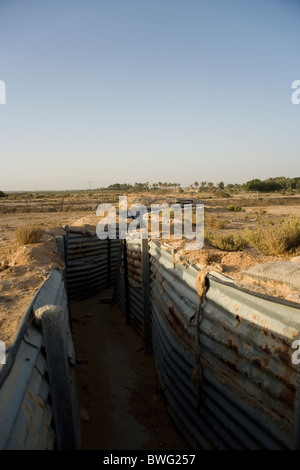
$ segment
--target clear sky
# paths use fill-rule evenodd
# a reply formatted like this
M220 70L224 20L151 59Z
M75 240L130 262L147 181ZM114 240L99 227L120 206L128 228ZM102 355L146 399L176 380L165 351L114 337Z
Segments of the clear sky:
M261 179L277 176L300 176L300 105L291 104L292 82L300 79L300 0L43 0L0 0L0 79L6 83L6 105L0 105L0 155L1 161L0 190L83 189L101 187L112 183L173 181L185 185L197 181L244 182L256 177Z

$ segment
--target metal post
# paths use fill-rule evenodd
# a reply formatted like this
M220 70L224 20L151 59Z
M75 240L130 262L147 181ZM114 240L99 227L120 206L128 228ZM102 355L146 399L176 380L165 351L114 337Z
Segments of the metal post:
M293 440L293 450L299 450L300 448L300 366L299 364L297 368L296 385L295 399L294 408L294 421ZM300 335L298 335L298 340L300 339Z
M108 270L107 281L107 287L110 288L111 286L111 241L109 237L108 240L108 264L107 266Z
M126 324L130 324L130 306L129 291L128 270L127 249L127 243L125 238L123 241L123 253L124 273L125 294L125 312Z
M145 354L150 354L152 351L152 340L151 323L150 300L150 277L149 258L149 254L148 239L142 239L142 246L141 244L142 252L142 269L143 291L143 299L144 321L144 340Z

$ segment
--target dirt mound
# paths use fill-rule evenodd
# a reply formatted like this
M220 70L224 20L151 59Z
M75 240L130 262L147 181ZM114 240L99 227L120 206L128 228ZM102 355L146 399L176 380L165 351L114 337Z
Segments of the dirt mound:
M52 269L64 269L64 263L56 251L56 245L54 236L49 233L45 233L42 242L21 247L17 247L11 255L5 259L5 264L2 264L2 270L0 273L0 339L5 342L7 347L11 342L15 334L21 318L24 314L37 290L48 276Z
M79 227L84 227L89 226L95 228L98 223L100 219L100 217L98 217L95 215L91 216L88 216L82 217L76 220L72 223L72 226Z
M26 245L20 248L10 260L7 266L30 266L31 269L37 268L50 267L54 264L59 268L64 269L64 264L60 257L56 251L55 239L54 238L38 244Z
M286 259L263 255L256 252L252 249L236 252L224 252L220 250L209 247L205 247L197 251L189 251L181 247L175 253L174 257L176 261L181 262L179 257L183 257L193 264L199 264L204 267L211 266L215 266L219 272L232 279L238 286L254 292L287 300L294 302L300 303L300 272L299 263L300 257L288 258Z
M250 268L238 274L236 281L238 285L258 292L296 302L300 302L300 263L291 261L260 264Z

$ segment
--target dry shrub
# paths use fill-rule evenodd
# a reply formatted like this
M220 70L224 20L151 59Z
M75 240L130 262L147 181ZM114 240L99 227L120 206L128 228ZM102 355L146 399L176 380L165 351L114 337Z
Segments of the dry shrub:
M299 247L300 243L300 219L295 217L291 217L281 222L278 226L268 227L260 227L255 230L246 229L244 232L244 237L253 248L266 255L281 255L289 253L293 249Z
M234 251L240 251L247 247L248 245L247 241L240 235L236 233L227 235L219 234L208 231L205 234L205 240L209 243L214 247L219 249L223 251L233 252Z
M205 223L206 227L210 228L219 229L223 229L225 226L225 224L223 220L219 217L213 214L212 214L205 216Z
M26 245L32 243L39 243L44 232L41 228L36 225L26 225L28 226L23 226L17 229L16 230L15 234L16 240L19 245Z

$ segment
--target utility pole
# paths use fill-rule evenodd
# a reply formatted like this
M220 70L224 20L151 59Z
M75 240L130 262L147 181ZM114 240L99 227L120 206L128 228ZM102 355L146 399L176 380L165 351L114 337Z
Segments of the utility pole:
M87 182L89 183L89 190L91 190L91 185L92 181Z

